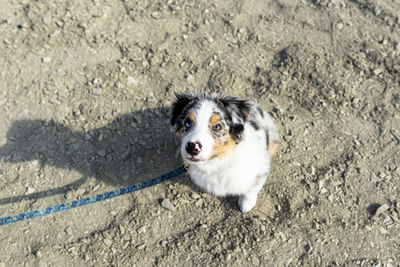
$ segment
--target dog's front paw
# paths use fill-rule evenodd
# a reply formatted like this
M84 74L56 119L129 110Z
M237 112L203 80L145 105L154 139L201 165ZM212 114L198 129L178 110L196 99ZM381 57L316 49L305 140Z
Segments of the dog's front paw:
M255 196L241 195L238 200L238 203L241 211L243 212L247 212L251 210L256 204L257 199L257 195Z

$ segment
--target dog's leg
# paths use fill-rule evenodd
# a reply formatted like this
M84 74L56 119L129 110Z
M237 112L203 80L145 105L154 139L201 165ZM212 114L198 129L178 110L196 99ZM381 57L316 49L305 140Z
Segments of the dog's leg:
M259 191L262 189L263 185L266 180L267 175L261 175L263 176L258 176L254 185L249 191L239 196L238 203L241 211L243 212L247 212L251 210L256 204Z

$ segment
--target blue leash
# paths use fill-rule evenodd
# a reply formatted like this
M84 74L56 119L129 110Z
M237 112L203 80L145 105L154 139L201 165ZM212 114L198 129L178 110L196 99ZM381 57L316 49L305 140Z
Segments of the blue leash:
M4 217L0 218L0 226L27 220L51 214L94 203L109 199L130 193L149 187L156 185L160 183L171 179L185 173L186 170L184 166L181 166L176 169L160 176L149 180L126 187L112 191L107 192L100 194L76 200L61 204L56 205L41 209L34 210L22 213Z

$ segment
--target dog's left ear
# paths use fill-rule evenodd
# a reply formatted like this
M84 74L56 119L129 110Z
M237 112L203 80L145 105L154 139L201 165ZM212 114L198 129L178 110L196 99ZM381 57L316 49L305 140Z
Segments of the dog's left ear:
M232 135L237 143L241 141L243 137L244 125L248 118L250 111L251 106L251 102L247 100L234 97L223 97L218 100L226 109L229 115L231 120L229 130Z
M171 107L171 119L170 123L173 131L175 131L175 132L181 128L182 124L181 118L184 114L185 110L187 110L187 107L194 102L196 98L194 95L180 94L175 94L176 98L174 102Z

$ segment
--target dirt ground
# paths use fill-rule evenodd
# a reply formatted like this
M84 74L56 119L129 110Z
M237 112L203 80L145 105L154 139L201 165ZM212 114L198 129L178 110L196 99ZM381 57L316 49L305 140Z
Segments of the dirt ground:
M85 1L29 0L0 0L0 217L57 204L112 190L160 175L179 166L178 141L169 130L168 110L175 92L201 91L218 92L254 99L274 117L282 137L282 146L274 159L270 176L260 195L255 209L246 214L239 212L236 197L218 198L202 193L184 176L129 195L60 213L0 227L0 266L301 266L400 266L400 2L396 0L345 0L188 1L178 0L158 1L99 0ZM175 208L169 211L160 204L167 198Z

